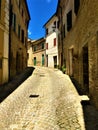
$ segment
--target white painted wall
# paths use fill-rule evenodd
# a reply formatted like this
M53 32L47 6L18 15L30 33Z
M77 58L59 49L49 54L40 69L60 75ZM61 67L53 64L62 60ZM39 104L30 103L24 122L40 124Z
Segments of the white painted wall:
M58 64L58 39L57 30L56 28L55 32L53 32L46 37L46 43L48 43L48 49L46 49L46 55L48 55L48 67L54 67L54 58L53 60L54 56L57 56L57 66ZM56 46L54 46L54 38L56 38ZM49 29L52 30L50 32L54 30ZM51 25L50 28L52 27Z

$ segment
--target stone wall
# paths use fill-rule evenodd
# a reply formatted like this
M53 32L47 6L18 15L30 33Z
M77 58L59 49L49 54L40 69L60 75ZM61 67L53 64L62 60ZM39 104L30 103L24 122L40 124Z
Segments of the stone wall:
M12 21L11 30L11 39L10 46L11 44L10 53L10 78L13 78L17 73L21 73L23 69L24 70L27 66L27 23L29 20L29 15L25 4L25 0L21 0L20 7L17 2L17 1L12 0L11 2L12 6L12 13L16 16L13 16L15 21ZM19 25L20 27L20 34L19 31ZM12 23L16 22L15 23L15 24Z
M69 54L69 50L72 49L73 49L72 59L72 63L73 75L76 80L80 83L81 87L85 89L86 90L84 83L84 70L86 71L84 68L86 62L86 68L88 65L88 78L89 82L87 85L89 86L87 86L89 90L87 92L94 104L98 107L98 70L98 37L97 33L98 29L98 19L97 14L98 16L98 0L92 0L94 1L88 0L84 0L86 1L81 2L80 8L74 24L73 24L72 28L68 33L67 31L66 37L64 40L64 49L66 61L67 72L70 76L70 64L69 60L70 60ZM86 52L88 55L88 64L87 66L87 61L82 61L85 59L86 55L83 58L84 52L84 48L86 48L88 49L88 53Z
M1 4L0 19L0 85L4 83L8 82L9 71L8 66L9 58L8 60L9 46L9 1L7 0L3 0L2 2L1 0Z

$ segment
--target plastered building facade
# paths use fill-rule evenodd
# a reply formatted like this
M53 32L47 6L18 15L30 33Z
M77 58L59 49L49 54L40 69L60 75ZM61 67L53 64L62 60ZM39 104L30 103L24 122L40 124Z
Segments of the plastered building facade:
M46 49L45 42L45 38L41 38L37 40L32 41L34 40L28 40L28 66L46 66Z
M58 23L58 19L56 15L54 14L46 23L44 26L46 30L46 66L48 67L52 67L53 68L58 66L58 27L57 29Z

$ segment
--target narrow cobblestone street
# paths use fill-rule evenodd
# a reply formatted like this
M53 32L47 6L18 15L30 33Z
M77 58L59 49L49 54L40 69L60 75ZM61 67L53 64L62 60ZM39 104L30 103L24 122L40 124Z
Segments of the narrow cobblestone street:
M11 94L0 104L0 130L85 130L84 120L83 116L83 112L81 104L81 100L86 98L88 97L83 96L79 96L72 83L70 79L67 75L62 74L62 72L56 69L49 69L45 68L37 67L34 71L32 75L23 83Z

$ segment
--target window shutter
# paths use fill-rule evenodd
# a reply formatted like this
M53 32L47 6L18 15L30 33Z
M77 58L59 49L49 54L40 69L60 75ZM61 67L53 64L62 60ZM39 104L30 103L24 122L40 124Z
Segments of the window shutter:
M46 49L48 49L48 43L46 43Z
M56 38L54 38L54 46L56 46Z

